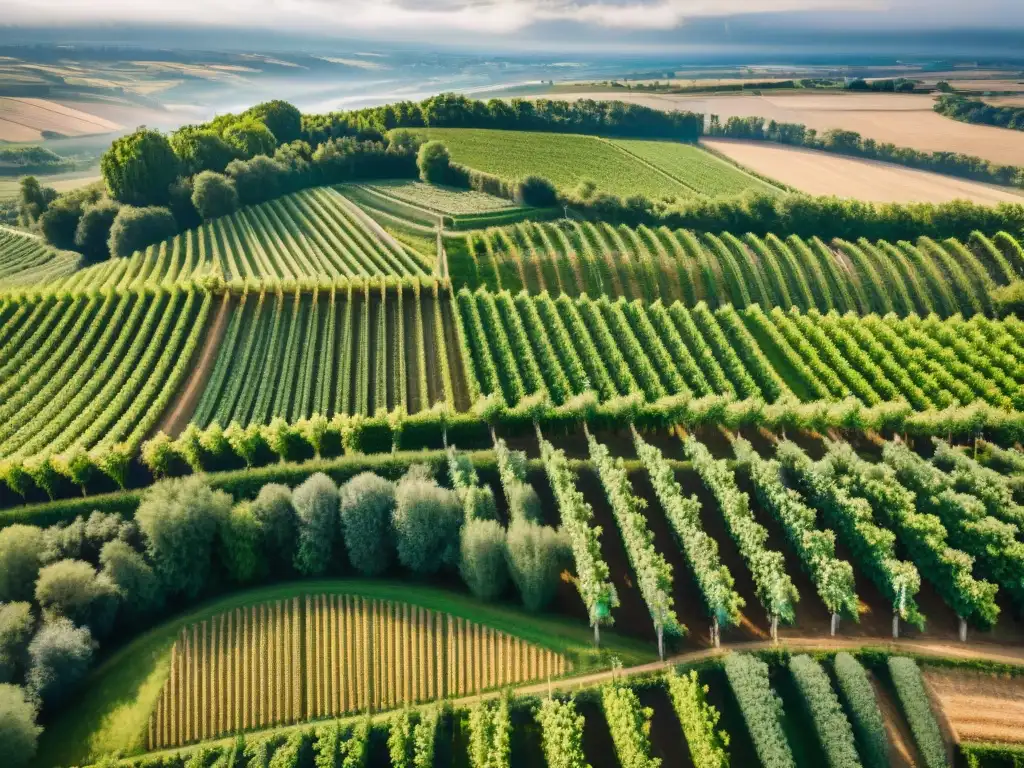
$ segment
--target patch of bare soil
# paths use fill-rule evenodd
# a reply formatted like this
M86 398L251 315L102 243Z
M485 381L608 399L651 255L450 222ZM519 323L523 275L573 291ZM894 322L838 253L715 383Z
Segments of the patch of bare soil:
M881 682L869 670L868 675L874 689L876 698L884 721L890 749L889 760L892 768L912 768L925 765L921 759L909 727L895 698Z
M957 741L971 741L1024 743L1024 679L998 676L970 670L925 668L924 675Z

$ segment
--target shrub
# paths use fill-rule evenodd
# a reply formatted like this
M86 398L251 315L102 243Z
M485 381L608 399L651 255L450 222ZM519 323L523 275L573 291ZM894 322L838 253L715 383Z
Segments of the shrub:
M69 523L59 523L44 529L45 548L42 557L44 564L66 559L83 560L94 563L98 561L100 551L104 544L117 538L128 539L133 538L136 533L135 525L117 514L94 511L86 518L80 515Z
M75 231L74 244L83 255L87 261L94 262L100 261L109 257L109 234L116 216L120 209L120 205L116 202L108 199L101 199L95 203L87 206L83 210Z
M93 566L83 561L67 559L59 561L41 569L36 585L35 596L45 620L51 621L59 617L66 617L79 626L88 626L95 637L103 637L111 627L117 607L117 592L113 584L107 577L97 573Z
M395 713L389 720L388 735L388 752L392 768L411 768L413 764L413 726L410 711L406 709Z
M251 502L243 502L236 505L221 522L218 535L218 558L229 578L236 583L243 584L251 581L259 576L264 563L261 557L261 526L253 514Z
M29 689L46 707L60 702L73 692L87 671L91 662L95 645L88 629L84 627L76 628L68 618L60 618L43 625L29 645L30 667L26 682Z
M420 178L424 183L443 184L449 182L451 161L449 152L446 146L440 141L428 141L420 145L417 156L417 162Z
M453 566L458 563L460 548L459 532L463 521L463 510L457 494L453 491L439 487L435 481L424 479L422 472L414 467L398 484L396 490L396 506L393 519L399 561L407 568L420 575L431 575L446 566Z
M203 171L194 178L193 183L192 202L199 216L206 220L230 214L238 209L238 195L234 180L229 178L222 174L211 171Z
M13 602L0 605L0 683L9 682L20 678L27 667L28 659L28 645L35 627L35 620L32 614L30 602Z
M266 126L276 139L279 144L286 144L302 138L302 116L300 111L287 101L279 100L274 100L259 104L246 111L245 116L258 120Z
M324 473L316 473L306 480L291 494L298 521L298 536L294 562L296 570L305 575L321 575L327 571L331 563L338 527L338 509L339 499L337 485Z
M179 174L179 163L168 139L157 131L141 128L135 132L115 140L101 159L101 172L111 197L130 206L167 205L169 187Z
M279 574L292 572L297 534L297 518L292 502L292 491L285 485L270 482L262 487L252 505L252 514L261 527L263 547L263 556L271 572Z
M370 472L365 472L353 477L340 488L340 517L343 535L351 564L360 573L367 576L379 575L387 570L394 556L394 546L391 529L391 520L395 507L395 484Z
M720 717L718 710L707 702L708 685L701 685L696 671L690 670L686 676L671 672L667 679L669 695L685 736L694 768L729 768L729 757L727 751L730 736L723 730L716 730Z
M4 765L10 768L23 768L35 755L38 737L42 730L36 723L36 707L20 686L0 683L0 753L4 758Z
M112 257L126 257L153 244L172 237L178 232L178 226L169 209L164 207L145 207L141 208L125 205L118 212L111 227L108 243L108 250Z
M927 768L948 768L947 754L941 732L930 703L930 699L924 685L919 667L913 659L902 657L889 657L888 668L899 699L922 757Z
M171 145L181 164L183 173L193 175L207 170L221 173L236 156L235 150L215 131L187 125L172 133L169 140Z
M842 652L835 656L834 667L841 697L849 714L851 723L865 768L886 768L890 765L888 753L888 743L883 719L871 683L863 666L850 653Z
M507 586L509 575L506 560L506 532L496 520L473 518L467 520L461 531L461 546L460 573L473 595L483 600L490 601L500 596Z
M202 219L197 211L192 199L193 193L193 181L191 177L181 177L171 184L169 191L169 199L168 206L180 231L196 228L202 223Z
M508 500L510 521L521 519L538 523L542 522L544 518L543 508L539 495L530 483L518 482L509 484L506 490Z
M506 553L509 573L519 592L524 605L530 611L540 611L550 603L558 588L560 574L565 563L568 543L564 535L547 526L542 526L524 517L513 518L508 530L506 540Z
M810 714L817 735L829 765L833 768L857 768L861 765L855 745L852 729L826 673L817 662L806 655L797 655L790 660L789 666L805 705Z
M224 130L223 135L225 142L245 158L250 158L260 155L272 155L278 142L276 137L266 125L258 120L250 119L242 119L229 126Z
M34 526L16 524L0 530L0 601L27 600L33 596L35 582L42 564L42 555L46 544L43 530Z
M244 205L251 205L277 197L285 181L286 170L283 166L266 156L260 155L247 161L235 160L226 167L226 174L234 180L240 203Z
M220 523L230 511L232 501L229 495L221 491L214 491L199 477L158 481L142 497L135 518L145 538L147 551L167 594L181 594L190 599L195 598L206 584L210 572L213 543Z
M97 185L91 185L87 187L60 195L50 202L45 212L41 214L38 220L38 227L48 243L59 249L68 250L76 248L75 239L79 222L86 207L98 201L102 195Z
M548 179L538 176L528 176L519 181L515 193L515 201L519 204L536 207L549 207L557 204L557 191L554 185Z
M121 600L119 611L119 619L131 625L138 625L161 610L163 606L163 592L157 575L141 555L126 542L121 540L114 540L105 544L100 552L99 559L104 574L116 588Z
M766 768L795 768L796 764L781 724L782 702L770 687L767 664L752 656L732 653L725 657L724 667L728 681L738 703L744 721L762 765Z

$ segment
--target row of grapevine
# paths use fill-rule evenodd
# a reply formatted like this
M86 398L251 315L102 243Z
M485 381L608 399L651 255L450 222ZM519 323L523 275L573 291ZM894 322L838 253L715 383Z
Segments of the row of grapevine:
M475 622L412 605L345 595L310 595L237 609L182 629L170 653L170 671L149 722L147 743L150 750L180 745L229 733L355 712L377 711L421 702L473 694L518 683L564 675L570 666L563 656Z
M246 292L238 300L216 357L213 370L195 411L193 422L203 427L213 423L265 424L277 416L293 423L314 415L359 414L367 416L399 409L411 414L431 408L430 392L443 393L446 389L440 380L441 362L428 357L422 331L435 325L421 316L425 310L417 292L390 292L381 287L372 290L302 294ZM417 347L413 354L406 355L405 340L415 340ZM415 313L404 312L403 302L412 301ZM434 338L431 350L444 350L441 341Z
M183 381L202 336L214 301L225 301L197 287L171 287L87 297L43 298L14 307L1 337L5 362L0 370L3 422L0 428L0 455L10 457L63 453L73 449L89 450L99 445L122 445L131 454L156 424Z
M991 239L977 232L965 243L952 239L939 243L923 237L917 244L837 240L830 246L817 239L788 238L702 234L641 226L635 229L598 223L563 220L545 223L524 223L467 235L466 264L457 271L467 279L466 287L499 290L599 295L605 294L635 299L679 301L691 305L703 299L713 308L726 304L772 308L868 313L928 314L934 312L944 317L958 314L992 313L990 290L1022 278L1019 266L1004 258L1003 249L1016 240L1004 233Z
M57 251L47 245L36 235L10 229L0 226L0 289L22 285L51 282L59 280L74 272L79 266L80 257L77 253Z
M642 707L636 694L632 689L623 686L609 685L602 690L602 705L619 764L623 768L660 768L661 760L650 755L651 747L648 734L653 711L649 708Z

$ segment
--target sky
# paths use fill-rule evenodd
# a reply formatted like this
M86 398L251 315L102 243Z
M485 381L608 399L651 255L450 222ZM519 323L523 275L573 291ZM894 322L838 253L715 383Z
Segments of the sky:
M749 24L826 30L1008 29L1024 29L1024 0L170 0L2 0L2 25L41 27L54 25L169 24L188 26L229 26L352 37L364 36L443 43L438 34L500 40L526 39L535 36L553 41L592 32L598 40L619 34L642 40L646 34L663 41L666 34L701 28L712 20L728 33L730 19Z

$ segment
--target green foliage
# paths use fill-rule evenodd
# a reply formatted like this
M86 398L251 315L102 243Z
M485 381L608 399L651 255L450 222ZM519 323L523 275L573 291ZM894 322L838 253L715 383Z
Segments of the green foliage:
M716 708L707 702L708 686L700 683L697 671L691 670L687 674L681 675L673 671L667 677L668 693L683 730L694 768L728 768L730 763L728 754L729 736L725 730L716 730L721 716Z
M114 585L120 598L119 619L129 625L139 625L158 613L163 608L163 593L160 581L153 569L138 552L123 540L112 540L103 545L99 558L103 575Z
M573 700L564 701L548 698L543 701L537 712L536 718L542 729L542 744L544 755L548 768L591 768L584 757L583 742L584 717L578 714ZM705 766L696 766L696 768L705 768Z
M59 249L66 250L74 249L76 245L75 240L79 223L85 209L89 206L98 202L101 197L101 192L96 186L92 185L72 191L56 197L49 202L44 212L39 215L37 225L47 243Z
M927 768L948 768L949 764L943 738L933 711L930 702L919 667L913 659L893 656L888 659L888 667L895 689L921 755Z
M157 131L140 129L133 133L115 140L101 159L101 172L109 193L115 200L130 206L160 206L169 203L168 189L179 174L179 163L168 139Z
M36 707L21 687L0 682L0 751L4 756L4 764L10 768L24 768L36 754L37 740L43 729L36 724Z
M118 602L117 590L109 578L97 573L94 567L88 563L78 560L64 559L46 566L40 570L35 590L35 598L43 613L44 620L51 622L59 617L66 617L77 625L89 627L94 636L100 638L106 635L112 625Z
M394 557L395 548L391 528L391 519L396 504L394 484L371 472L364 472L355 476L340 488L340 516L343 536L351 564L360 573L367 576L374 576L383 573L389 568Z
M446 146L441 141L428 141L420 145L417 155L417 164L420 178L424 183L443 184L449 182L451 173L450 168L451 161L449 153Z
M32 613L31 604L27 602L0 603L0 683L6 683L21 679L28 663L28 646L35 628L35 619Z
M455 492L442 488L435 482L424 477L422 472L412 471L396 485L396 504L393 519L399 563L417 574L428 575L458 564L460 532L464 516L463 508Z
M114 257L126 257L153 244L172 237L178 232L178 225L170 211L163 207L134 207L130 205L123 205L117 213L111 226L108 241L109 254Z
M389 720L388 735L388 751L391 768L412 768L414 756L413 725L410 711L405 709L395 713Z
M770 686L767 664L752 656L732 653L725 657L724 667L729 684L737 701L745 724L761 762L765 768L795 768L795 760L781 725L782 703Z
M299 110L287 101L279 100L274 100L256 105L245 112L245 116L251 117L265 124L279 144L287 144L302 138L302 116Z
M88 262L97 262L109 257L109 237L111 228L120 209L120 205L114 201L106 199L101 199L95 203L84 207L75 232L74 244L81 252Z
M297 520L291 491L287 486L276 483L267 483L261 487L253 502L251 510L254 517L260 526L263 544L263 556L272 573L281 575L291 571L297 538Z
M557 191L553 183L542 177L534 175L528 175L520 180L516 188L515 197L516 202L523 205L542 208L557 205Z
M505 591L509 578L509 573L506 561L506 532L498 521L476 518L468 518L462 528L460 545L461 551L459 568L463 579L474 596L486 601L495 600Z
M441 713L439 707L435 706L421 712L419 720L413 730L413 768L433 768L435 759L435 745L438 726Z
M602 689L602 704L618 760L619 765L623 768L659 768L661 760L650 756L651 747L649 739L650 721L653 715L653 710L642 707L634 691L628 688L609 684Z
M840 652L835 657L834 668L841 698L849 715L861 757L866 768L886 768L890 765L888 740L882 715L879 708L872 685L863 666L850 653Z
M46 706L53 706L68 698L75 690L87 672L92 660L95 645L88 629L84 627L76 628L68 618L58 618L43 624L29 645L30 668L26 680L28 690Z
M183 172L187 175L194 175L204 171L222 173L226 167L236 156L235 150L215 131L201 128L191 125L186 125L173 132L169 138L171 146L181 165Z
M33 595L35 583L42 564L42 556L45 545L45 538L42 530L36 527L27 525L13 525L0 530L0 601L6 602L30 599Z
M327 572L331 563L338 537L338 490L332 479L321 473L316 473L294 490L292 500L298 522L297 545L294 560L296 570L305 575L321 575Z
M193 181L192 203L201 218L206 220L228 215L236 211L239 203L235 182L222 174L211 171L204 171L196 175Z
M229 578L236 583L243 584L251 581L261 574L265 564L262 558L262 529L259 521L254 516L251 503L243 502L234 506L221 522L218 534L218 542L217 554L226 571Z
M826 673L819 664L808 655L797 655L790 660L789 668L806 707L810 714L818 739L829 765L833 767L858 768L861 764L855 745L853 731Z
M496 703L479 703L470 708L468 720L469 730L469 742L468 749L470 768L509 768L511 752L511 725L508 697L503 696Z
M513 518L508 528L505 547L509 574L518 591L527 610L535 612L541 611L551 602L557 591L561 572L570 555L570 547L565 534L550 527L541 525L523 516Z
M247 160L258 155L272 155L277 145L278 141L267 125L258 120L250 119L243 119L234 123L225 129L223 133L223 140Z

